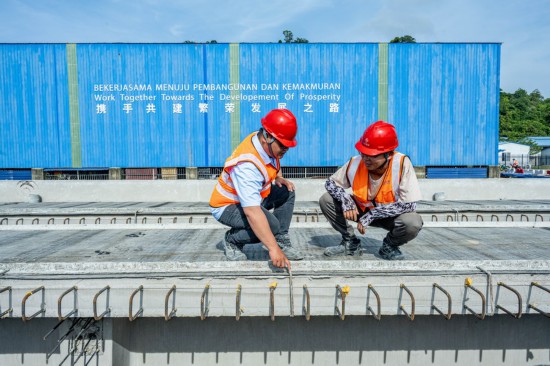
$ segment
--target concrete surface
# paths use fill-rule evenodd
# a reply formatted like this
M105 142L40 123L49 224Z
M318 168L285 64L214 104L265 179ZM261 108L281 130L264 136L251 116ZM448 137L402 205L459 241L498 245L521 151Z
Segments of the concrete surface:
M137 181L37 181L0 181L0 202L28 202L31 194L40 195L43 202L208 202L216 180L169 180ZM424 200L431 201L436 193L444 193L445 199L450 200L514 200L550 199L550 179L507 179L495 178L493 179L420 179L419 183ZM297 201L317 201L324 192L324 179L315 180L309 179L292 179L296 186Z

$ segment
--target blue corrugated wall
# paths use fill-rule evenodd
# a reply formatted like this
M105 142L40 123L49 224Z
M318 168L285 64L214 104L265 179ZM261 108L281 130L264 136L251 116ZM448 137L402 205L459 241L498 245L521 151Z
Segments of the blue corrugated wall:
M0 44L0 168L221 166L233 148L244 136L260 127L260 120L269 110L283 106L292 110L299 120L298 146L286 155L283 163L287 166L339 166L356 152L353 146L367 125L383 116L396 125L401 143L399 150L410 155L414 164L428 166L497 165L500 44L344 44ZM237 90L221 90L226 85L237 85ZM125 86L137 86L137 90L118 90Z
M19 45L0 45L0 168L23 168L55 166L59 167L72 166L68 104L67 69L65 61L65 45L17 44Z

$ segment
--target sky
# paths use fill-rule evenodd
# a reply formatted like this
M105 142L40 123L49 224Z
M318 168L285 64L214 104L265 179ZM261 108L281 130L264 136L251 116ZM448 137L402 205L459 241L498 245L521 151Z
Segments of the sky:
M511 93L522 87L530 93L537 88L545 98L550 98L550 0L286 0L72 0L0 0L0 43L93 43L114 42L179 43L187 40L201 42L215 40L219 43L276 42L283 37L282 30L291 30L295 37L304 38L312 42L388 42L396 36L411 35L419 42L502 42L500 88Z

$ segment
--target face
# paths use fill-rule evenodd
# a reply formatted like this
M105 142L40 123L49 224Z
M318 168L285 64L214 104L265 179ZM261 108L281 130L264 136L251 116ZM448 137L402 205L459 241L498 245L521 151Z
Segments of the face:
M384 157L384 153L376 155L368 155L361 153L362 160L366 166L369 171L371 171L379 169L386 162L386 158Z
M281 159L284 155L289 149L288 147L284 146L281 142L276 139L275 138L275 142L271 144L273 153L276 158Z

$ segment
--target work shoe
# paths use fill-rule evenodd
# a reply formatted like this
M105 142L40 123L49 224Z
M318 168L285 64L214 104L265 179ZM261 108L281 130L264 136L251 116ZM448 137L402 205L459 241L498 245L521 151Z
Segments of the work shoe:
M384 241L378 252L381 258L388 260L402 260L404 257L403 253L400 250L398 246L394 246L390 245L385 241Z
M279 235L276 237L277 243L283 252L289 260L301 260L305 257L304 256L299 250L293 247L292 246L290 239L287 233L282 235Z
M324 252L324 256L339 256L343 255L358 256L362 255L362 251L360 239L355 237L349 240L343 239L339 245L326 248Z
M227 237L228 233L227 232L222 240L222 244L224 248L224 251L226 259L230 261L243 261L247 260L247 259L246 255L242 252L244 245L239 245L233 244L227 241Z

